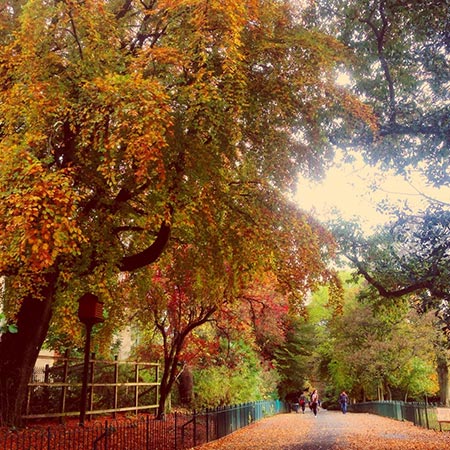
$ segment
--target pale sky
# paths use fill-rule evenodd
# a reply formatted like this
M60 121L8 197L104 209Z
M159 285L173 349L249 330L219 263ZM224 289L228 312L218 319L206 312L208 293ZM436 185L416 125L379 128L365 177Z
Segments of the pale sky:
M423 193L432 198L446 202L450 202L450 188L433 189L427 186L423 179L416 173L411 174L409 184L403 177L395 176L393 172L389 172L366 165L358 154L354 154L355 161L351 164L343 164L341 152L337 151L336 162L328 172L324 180L320 182L312 182L302 177L299 178L295 200L302 209L309 212L319 220L324 221L336 218L336 208L345 220L357 219L361 224L363 229L369 234L376 225L382 225L390 220L389 213L381 211L378 205L383 200L396 205L407 202L408 206L414 211L426 208L427 202L419 192ZM350 83L349 77L344 73L338 73L337 83L345 86ZM373 193L371 188L376 184L377 188Z
M339 210L342 217L347 220L355 218L362 223L363 229L369 232L378 224L389 222L389 217L386 213L382 213L376 204L385 199L392 203L407 202L410 207L417 209L425 206L425 200L418 194L417 190L425 193L431 197L440 199L448 202L450 198L450 189L433 190L425 185L419 176L413 176L411 184L402 178L391 173L370 167L363 163L362 159L357 157L352 165L341 163L338 155L336 165L328 171L325 180L316 184L300 176L297 191L295 195L295 200L303 210L310 212L320 220L325 221L336 217L333 209ZM380 187L376 192L371 192L370 188L375 183Z

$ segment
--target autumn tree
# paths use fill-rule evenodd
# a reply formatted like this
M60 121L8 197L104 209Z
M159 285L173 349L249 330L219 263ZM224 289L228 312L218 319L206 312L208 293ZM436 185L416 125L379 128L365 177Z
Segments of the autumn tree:
M369 162L393 169L409 178L410 173L419 172L424 175L429 185L444 186L448 184L449 123L448 86L450 73L448 65L449 48L448 41L448 6L445 1L430 2L426 0L416 2L379 0L375 1L355 0L350 2L334 1L318 2L311 11L311 17L324 31L333 32L354 51L353 67L348 70L350 89L363 95L374 109L378 118L379 128L375 137L365 126L349 140L336 134L336 143L348 148L356 145ZM422 194L431 206L426 210L414 214L407 204L402 210L395 210L391 205L381 204L381 208L389 210L398 220L368 240L354 227L336 226L345 253L382 295L390 298L412 292L418 292L422 301L432 307L441 302L440 315L445 321L448 293L445 284L448 241L447 218L449 205Z
M333 322L333 336L334 340L333 357L328 367L338 388L349 390L358 400L372 399L385 400L413 398L420 401L427 394L434 394L438 388L433 347L434 335L432 323L432 316L420 317L417 313L406 310L386 313L374 310L370 305L353 305L345 314Z
M157 336L152 346L152 341L146 344L153 349L153 356L159 356L163 363L162 376L160 383L158 417L163 418L167 400L175 381L183 370L183 366L189 363L192 356L189 357L189 341L194 339L194 330L209 321L222 300L226 302L228 279L226 267L219 268L212 258L203 253L200 258L196 250L188 247L180 248L173 247L174 253L168 253L158 266L155 266L149 287L144 298L139 298L140 305L138 309L139 327L143 334L153 333ZM168 264L164 264L164 259L172 256ZM160 352L156 350L154 343L159 344Z
M415 294L410 296L411 304L418 312L435 311L440 320L443 330L449 329L450 321L448 282L449 239L448 212L434 208L427 212L415 215L403 214L395 221L383 227L379 227L377 232L367 237L354 225L343 222L336 222L333 226L343 255L352 262L359 272L382 297L393 299L400 298L409 294Z
M219 336L229 342L229 350L231 354L235 346L241 348L241 340L247 343L259 356L260 366L264 368L266 376L276 377L276 391L279 399L295 392L299 392L309 378L311 371L310 363L315 341L315 331L313 327L307 324L301 314L310 292L302 291L302 301L298 298L293 302L291 289L294 283L287 289L283 288L283 278L278 279L275 272L270 271L259 275L240 294L239 303L228 308L223 308L218 314L216 326L219 330ZM302 284L302 279L293 277L296 283ZM235 367L238 372L246 369L240 366ZM267 393L267 389L260 388L261 394ZM308 264L306 260L301 263L304 268ZM222 366L229 368L229 364L222 364ZM262 397L256 397L251 400L257 400Z
M335 36L350 47L354 52L353 66L347 73L350 78L350 88L364 96L373 107L378 119L379 129L375 137L364 127L349 140L345 136L335 135L336 143L343 145L355 145L373 163L382 163L403 172L409 169L422 171L434 185L448 185L449 123L448 85L450 73L448 64L449 50L449 26L448 5L446 1L413 0L355 0L349 1L335 0L314 2L310 18L321 29Z
M353 68L344 70L349 77L349 89L363 96L372 107L378 118L379 128L376 136L364 126L350 138L336 134L333 141L338 145L361 152L369 163L394 170L412 183L413 174L421 174L430 186L448 186L449 178L449 77L449 24L448 5L446 1L358 0L347 2L334 0L315 2L310 11L312 20L323 30L332 33L354 50ZM358 269L388 302L401 295L415 292L410 297L417 308L426 310L437 307L440 317L448 322L448 291L445 280L448 243L446 220L448 204L438 202L418 191L431 205L427 210L413 213L408 205L396 213L398 218L391 228L387 227L368 241L362 234L357 238L351 229L342 239L345 250ZM448 386L449 363L445 355L448 351L441 352L439 364L443 386ZM447 402L448 388L443 388L442 399ZM390 207L384 204L380 207L384 209ZM347 251L353 245L353 250Z
M375 136L365 126L349 140L347 136L335 135L335 143L347 148L358 147L368 162L393 169L409 178L412 173L418 172L424 175L429 185L448 186L449 122L448 86L450 74L448 63L449 51L448 4L443 0L432 2L426 0L414 1L356 0L348 2L335 1L317 2L310 11L312 20L323 30L333 33L354 51L353 67L345 69L349 79L349 89L363 96L373 108L378 119L379 129ZM396 255L392 257L389 270L385 269L378 280L372 272L372 281L378 282L379 291L383 295L383 283L388 271L397 279L397 288L388 282L384 287L389 296L394 296L393 291L416 291L421 292L433 285L432 291L447 296L446 289L440 289L444 275L442 268L445 264L447 242L445 224L449 205L424 196L430 205L428 210L413 214L407 205L402 211L390 211L399 218L392 229L388 227L372 240L373 250L372 258L381 258L379 266L386 263L388 247L393 245ZM350 229L347 240L362 249L369 245L362 236L359 245L355 243L355 236ZM382 239L382 250L377 253L375 241ZM364 262L369 266L377 263L372 259ZM393 232L395 245L388 235ZM426 262L422 269L420 261L425 258ZM382 204L380 208L387 209L390 205ZM405 239L409 242L404 245L400 243ZM433 270L437 279L432 279Z
M328 111L344 119L350 116L370 120L370 111L334 84L334 66L345 59L345 47L332 38L307 28L300 15L287 2L159 0L148 2L130 0L62 1L23 0L3 2L0 8L0 118L0 273L6 279L3 300L8 317L17 321L18 333L4 335L0 344L0 407L2 424L19 424L27 383L54 311L61 302L76 310L76 299L88 290L100 295L108 312L120 301L114 294L119 272L132 272L153 263L161 255L177 225L209 220L209 211L220 212L225 204L233 206L236 215L228 218L231 229L240 225L232 222L248 198L233 195L232 190L259 189L261 194L268 185L281 190L291 187L298 171L319 170L329 144L328 135L341 127L343 122L326 120Z
M176 380L186 364L192 364L193 356L203 356L201 346L194 351L191 342L199 339L198 328L214 319L216 329L221 330L217 335L225 339L227 332L232 334L239 330L239 336L249 335L248 342L259 343L261 353L268 349L261 342L262 335L269 339L271 329L275 333L277 322L281 325L291 309L295 311L303 302L309 291L320 283L328 283L333 286L336 281L329 267L330 259L333 255L334 243L329 233L320 225L281 196L267 189L264 196L254 192L250 202L241 202L238 216L232 222L240 226L230 228L229 217L233 217L235 207L225 208L214 219L195 226L195 230L185 224L177 233L180 242L174 245L150 268L126 280L136 285L136 292L132 294L136 302L131 311L137 311L142 332L149 332L157 337L147 344L151 348L160 348L161 359L164 365L161 379L159 417L163 417L167 398ZM272 328L268 326L274 320ZM213 210L207 213L212 216ZM223 219L225 213L228 220Z

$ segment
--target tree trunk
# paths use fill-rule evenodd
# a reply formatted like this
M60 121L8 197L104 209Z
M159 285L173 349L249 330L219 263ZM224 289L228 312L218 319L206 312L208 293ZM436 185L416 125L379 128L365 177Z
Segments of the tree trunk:
M183 370L179 377L179 390L180 400L182 404L188 407L192 406L193 394L193 377L192 370L187 364Z
M387 399L388 401L392 401L392 392L389 385L386 382L384 390L385 391L387 395ZM385 396L386 398L386 395Z
M160 385L160 395L158 407L157 419L163 419L166 411L166 404L173 386L177 378L179 371L178 369L180 360L180 353L183 347L184 342L187 335L191 330L189 328L188 330L178 334L169 347L166 347L165 353L166 355L164 361L164 369Z
M180 355L184 345L186 337L196 328L206 323L217 309L216 305L204 310L203 308L197 319L193 320L183 329L175 333L176 335L171 343L169 343L170 340L165 333L164 327L159 327L163 337L165 349L164 369L160 385L160 394L157 417L159 419L163 419L165 414L166 403L179 372Z
M365 402L367 401L366 394L366 392L363 386L360 386L360 391L359 396L356 400L356 402L360 401Z
M164 419L165 414L166 410L166 404L170 394L172 388L176 378L176 367L178 363L178 357L173 357L171 358L166 358L165 363L164 369L161 380L160 385L160 395L158 403L158 410L156 418L160 420Z
M163 372L162 378L160 382L159 392L158 407L156 418L156 419L160 420L164 419L165 413L165 409L167 400L170 390L168 387L166 371L165 369Z
M441 403L446 406L450 406L450 396L449 373L449 361L447 355L442 354L438 354L437 359L437 370L439 387L440 399Z
M56 271L47 274L40 290L40 298L29 296L24 299L20 308L17 318L18 331L16 334L6 333L1 337L0 346L0 424L8 426L20 426L22 422L21 418L27 393L27 386L32 374L37 357L47 334L52 313L52 307L55 296L56 282L58 277Z

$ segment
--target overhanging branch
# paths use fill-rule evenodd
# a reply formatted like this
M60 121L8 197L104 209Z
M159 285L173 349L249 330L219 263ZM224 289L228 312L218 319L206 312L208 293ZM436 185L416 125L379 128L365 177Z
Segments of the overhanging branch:
M373 278L358 260L347 255L346 255L349 260L355 265L358 270L358 273L364 277L368 283L374 287L378 292L382 296L388 298L398 298L405 295L415 292L421 291L425 289L432 289L432 284L430 280L422 280L418 281L400 289L390 290L385 287L379 282Z
M118 266L121 271L132 271L146 266L156 261L165 249L170 237L171 228L169 224L164 221L161 226L155 241L149 247L142 251L133 255L123 257Z

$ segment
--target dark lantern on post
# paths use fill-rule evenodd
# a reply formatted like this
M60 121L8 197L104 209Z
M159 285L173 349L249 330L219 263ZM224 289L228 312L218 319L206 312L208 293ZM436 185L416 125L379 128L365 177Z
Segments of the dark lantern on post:
M91 333L93 325L104 321L103 314L103 302L99 301L98 297L91 293L85 293L79 300L78 316L80 320L86 327L86 336L84 352L84 362L80 408L80 414L79 418L80 424L83 427L85 419L87 396L87 386L89 375L89 361L90 349Z

